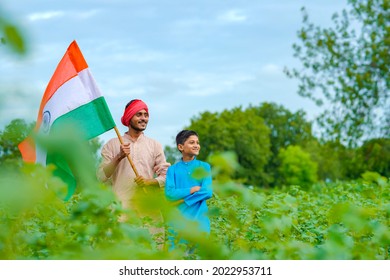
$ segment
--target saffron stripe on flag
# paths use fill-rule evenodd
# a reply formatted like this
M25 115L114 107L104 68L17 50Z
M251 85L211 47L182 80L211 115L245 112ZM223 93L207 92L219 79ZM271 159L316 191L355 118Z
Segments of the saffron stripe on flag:
M37 123L38 127L41 123L43 110L47 103L61 86L67 82L67 81L76 76L83 70L88 68L88 65L85 60L76 42L77 41L73 41L68 48L62 59L60 61L54 73L47 86L44 94L42 99L38 114Z
M73 41L68 48L58 65L52 77L49 82L41 101L35 128L36 139L29 137L19 144L19 148L25 161L39 163L46 165L52 163L57 167L53 173L67 183L68 187L68 194L66 200L70 198L74 192L77 184L75 177L72 171L79 172L75 166L75 157L71 158L73 152L68 152L64 146L72 145L72 138L67 139L67 136L72 136L85 140L91 139L115 127L115 123L112 117L104 98L101 93L76 42L77 41ZM60 132L66 127L69 128L69 123L74 129L74 133L70 132L61 139L53 139L53 132ZM34 140L40 140L40 145L36 144ZM56 137L61 137L59 133ZM52 140L50 144L50 136Z

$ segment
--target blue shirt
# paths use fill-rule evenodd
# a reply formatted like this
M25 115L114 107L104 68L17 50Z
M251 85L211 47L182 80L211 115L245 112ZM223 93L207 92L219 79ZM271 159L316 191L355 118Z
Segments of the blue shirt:
M169 200L174 201L184 199L184 203L181 203L178 207L182 214L188 219L197 221L199 224L200 230L209 233L210 231L210 222L207 216L208 209L207 207L206 200L212 197L212 191L211 184L212 186L211 168L208 163L200 161L196 159L186 162L182 160L169 167L166 176L165 195ZM190 189L195 186L199 186L202 188L197 192L190 194Z

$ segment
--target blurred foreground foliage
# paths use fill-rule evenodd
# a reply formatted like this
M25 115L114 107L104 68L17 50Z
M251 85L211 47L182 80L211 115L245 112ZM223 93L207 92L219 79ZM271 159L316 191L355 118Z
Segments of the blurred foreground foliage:
M2 10L0 5L0 49L4 46L10 51L19 55L25 55L28 51L29 47L25 37L26 35L23 31L21 27L12 19L10 15Z
M149 234L148 226L156 226L149 217L139 218L132 212L123 210L110 189L94 179L95 174L89 173L88 168L81 167L87 165L82 159L76 145L72 144L76 167L84 171L79 173L81 183L72 199L66 202L62 200L67 187L62 181L53 175L53 166L43 167L39 165L23 164L20 168L0 169L0 216L2 227L0 234L0 259L103 259L107 260L126 259L314 259L389 259L390 232L389 228L390 204L389 200L390 186L388 179L373 172L365 173L360 181L346 183L316 184L304 189L298 186L290 186L279 189L251 190L230 179L233 170L237 168L236 156L231 153L214 154L209 160L213 167L214 175L214 196L209 202L212 233L208 238L197 233L194 225L183 220L175 207L167 203L162 192L149 192L138 198L139 206L150 210L161 209L166 221L173 220L185 223L184 229L178 233L180 238L187 240L189 244L178 244L174 250L160 249L154 237ZM128 222L118 222L118 217L124 214L128 216ZM197 245L193 251L188 250L192 243Z

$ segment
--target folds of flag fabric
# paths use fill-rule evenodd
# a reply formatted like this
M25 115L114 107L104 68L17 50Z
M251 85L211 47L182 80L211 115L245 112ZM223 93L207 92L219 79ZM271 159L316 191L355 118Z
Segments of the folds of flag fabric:
M35 130L36 134L44 134L49 135L51 131L59 128L65 123L74 123L82 131L84 139L91 139L113 128L115 124L104 98L99 90L93 77L90 72L87 64L76 42L72 41L65 54L59 63L52 77L47 86L40 104ZM76 182L70 168L67 163L57 156L49 154L36 143L33 138L29 137L22 142L18 146L24 161L38 163L45 165L52 163L57 167L54 173L63 179L68 185L68 194L66 199L70 198L74 192L76 186Z

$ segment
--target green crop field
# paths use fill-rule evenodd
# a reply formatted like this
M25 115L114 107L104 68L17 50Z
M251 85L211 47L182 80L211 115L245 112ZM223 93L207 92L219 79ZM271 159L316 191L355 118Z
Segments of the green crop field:
M2 227L0 234L0 259L190 259L263 259L278 260L345 259L384 260L389 259L390 232L389 228L390 202L389 197L390 185L386 178L368 172L364 179L358 181L323 184L316 184L304 190L298 186L270 189L261 189L251 190L231 180L214 181L214 197L209 200L209 212L212 230L209 237L201 236L194 231L191 224L178 234L189 241L188 245L182 244L171 251L166 249L160 250L146 228L151 221L147 218L141 219L129 211L129 222L119 223L117 218L123 211L109 188L97 182L81 190L67 203L61 199L66 188L63 182L51 175L51 169L33 165L25 165L20 168L1 172L0 186L0 216ZM166 203L164 198L160 193L144 201L143 207L155 207L161 209L166 219L173 218L180 219L173 207ZM191 244L197 244L190 254L187 247Z

